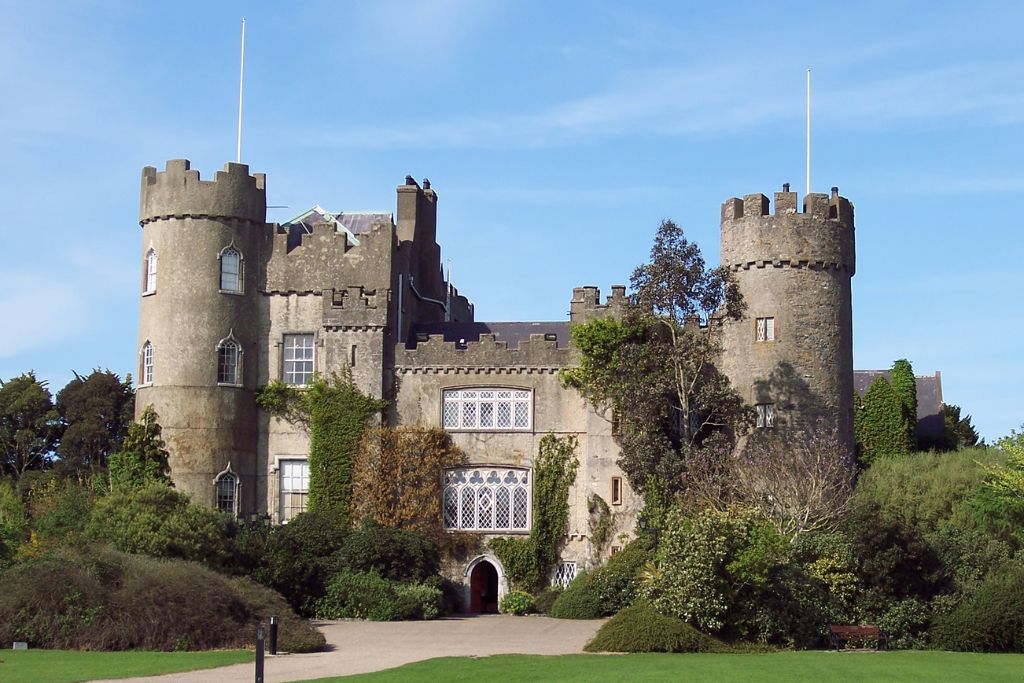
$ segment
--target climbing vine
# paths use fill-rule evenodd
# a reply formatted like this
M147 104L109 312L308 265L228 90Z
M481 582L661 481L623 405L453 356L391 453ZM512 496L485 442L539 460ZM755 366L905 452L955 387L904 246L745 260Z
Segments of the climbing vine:
M529 538L494 538L489 545L504 566L509 579L518 587L535 590L542 588L546 578L557 562L561 545L568 531L568 494L576 476L578 461L575 454L578 443L575 436L559 437L549 433L542 438L534 465L533 523Z
M356 448L370 418L386 407L386 402L366 395L356 387L349 370L326 378L318 376L304 390L274 381L259 391L256 398L258 405L272 414L305 427L310 435L310 449L308 461L310 473L308 510L334 513L346 524L351 523L351 509L352 471Z
M590 516L588 523L590 539L594 545L596 553L600 554L611 537L611 532L614 525L614 516L605 500L599 494L592 494L588 501L588 511Z

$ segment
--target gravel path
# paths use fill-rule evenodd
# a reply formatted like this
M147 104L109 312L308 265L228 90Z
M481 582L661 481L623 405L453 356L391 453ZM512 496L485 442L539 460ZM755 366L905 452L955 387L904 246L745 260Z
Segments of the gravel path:
M265 671L265 683L277 683L369 672L396 667L407 663L443 656L481 656L512 653L546 655L579 653L604 621L561 620L538 616L516 617L501 615L483 615L450 618L433 621L383 623L356 621L325 622L319 625L331 649L325 652L267 657ZM254 679L254 666L250 663L213 669L151 677L120 679L117 683L251 683Z

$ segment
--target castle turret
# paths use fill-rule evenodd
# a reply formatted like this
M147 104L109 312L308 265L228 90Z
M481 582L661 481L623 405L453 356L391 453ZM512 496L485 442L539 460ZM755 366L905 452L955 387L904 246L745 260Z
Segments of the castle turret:
M171 458L172 477L177 488L189 494L195 502L245 515L258 510L256 446L257 411L254 400L260 351L258 342L260 253L266 230L266 194L263 174L250 175L245 164L230 163L210 181L203 181L187 160L171 160L162 173L149 166L142 171L140 216L143 274L140 320L137 413L150 404L156 409Z
M834 188L831 195L811 193L805 197L802 212L797 209L797 195L786 186L774 196L775 211L769 212L769 199L760 193L726 200L721 209L721 261L736 277L747 307L743 319L724 323L722 368L736 390L756 409L758 427L812 426L821 417L838 428L840 439L853 450L852 416L853 372L851 279L855 271L854 217L852 204Z

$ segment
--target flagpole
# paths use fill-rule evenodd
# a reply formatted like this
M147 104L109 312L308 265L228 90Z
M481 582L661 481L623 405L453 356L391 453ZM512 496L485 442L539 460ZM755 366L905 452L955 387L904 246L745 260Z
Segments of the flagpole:
M239 94L238 111L236 161L240 163L241 155L242 131L243 90L244 82L244 59L245 37L245 19L243 16L241 24L241 45L240 68Z
M808 67L806 71L806 194L809 195L811 191L811 71Z

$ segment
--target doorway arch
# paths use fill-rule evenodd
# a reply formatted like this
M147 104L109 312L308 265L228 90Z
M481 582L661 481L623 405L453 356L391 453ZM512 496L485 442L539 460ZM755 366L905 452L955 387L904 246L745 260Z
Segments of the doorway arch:
M497 559L489 556L479 556L467 565L464 584L465 596L464 604L470 613L487 614L497 614L499 600L507 591L505 579L501 564Z

